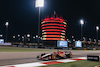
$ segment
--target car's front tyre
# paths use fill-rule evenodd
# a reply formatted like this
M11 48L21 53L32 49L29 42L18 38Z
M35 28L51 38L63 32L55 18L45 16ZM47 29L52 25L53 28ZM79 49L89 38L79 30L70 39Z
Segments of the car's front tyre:
M49 57L47 57L42 60L47 61L49 60Z

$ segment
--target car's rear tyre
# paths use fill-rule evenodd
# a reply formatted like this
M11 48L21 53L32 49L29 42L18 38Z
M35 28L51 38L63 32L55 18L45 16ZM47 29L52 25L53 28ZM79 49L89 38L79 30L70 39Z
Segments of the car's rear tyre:
M56 60L56 55L52 55L52 59L55 60Z
M59 55L56 55L56 58L57 60L61 58Z
M72 58L72 54L70 54L70 58Z
M70 54L66 55L68 57L66 58L70 58Z

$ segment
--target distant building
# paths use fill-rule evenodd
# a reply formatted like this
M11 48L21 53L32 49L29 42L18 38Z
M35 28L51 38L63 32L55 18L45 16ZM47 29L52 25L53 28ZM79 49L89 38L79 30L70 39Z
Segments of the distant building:
M50 17L46 18L42 21L44 22L41 22L42 35L43 41L45 46L50 47L48 46L56 47L56 44L57 40L65 41L66 39L66 35L65 37L66 33L66 30L67 24L64 20L64 19L56 17L56 18L51 17L49 18Z

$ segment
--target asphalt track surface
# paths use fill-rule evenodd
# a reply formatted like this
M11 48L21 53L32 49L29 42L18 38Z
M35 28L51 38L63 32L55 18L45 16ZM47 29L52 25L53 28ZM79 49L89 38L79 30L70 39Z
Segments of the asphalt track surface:
M39 55L44 52L0 52L0 66L11 65L20 64L27 63L38 62L42 60L37 60L36 56L37 58L37 55ZM78 57L86 57L88 55L96 55L100 56L100 51L96 50L98 51L93 51L81 50L83 51L79 50L69 50L72 52L73 56L73 58ZM48 52L47 51L47 53L48 53Z

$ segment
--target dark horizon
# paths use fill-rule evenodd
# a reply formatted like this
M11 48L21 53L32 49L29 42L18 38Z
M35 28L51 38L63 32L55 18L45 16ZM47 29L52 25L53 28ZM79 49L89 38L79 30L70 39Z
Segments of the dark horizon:
M90 1L84 0L68 0L64 1L60 0L44 0L45 2L44 7L41 8L41 20L45 18L45 17L49 15L51 18L51 16L54 12L55 10L59 17L61 16L66 20L67 20L68 25L67 26L67 31L66 35L70 40L71 36L75 36L76 39L80 39L81 37L81 29L80 20L82 19L86 22L83 27L83 36L89 38L95 38L96 40L96 27L97 25L100 26L99 18L100 16L100 3L99 5L100 1L98 0L88 0ZM7 21L9 22L8 33L8 39L11 40L13 39L11 39L13 35L18 35L16 34L24 35L28 33L29 33L34 36L37 35L38 31L38 8L35 7L35 0L1 0L0 3L0 9L1 7L0 14L0 33L4 35L5 35L6 31L6 29L5 22ZM100 35L98 38L100 39Z

